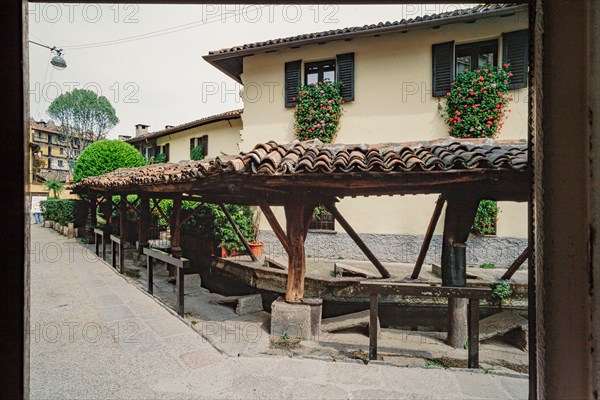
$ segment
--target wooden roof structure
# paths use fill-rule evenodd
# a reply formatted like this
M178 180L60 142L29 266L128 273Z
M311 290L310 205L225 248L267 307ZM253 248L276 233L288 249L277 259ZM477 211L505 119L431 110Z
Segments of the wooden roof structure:
M439 193L440 197L425 238L420 257L421 262L441 213L441 207L446 204L442 260L443 285L466 286L465 244L480 200L485 199L516 201L529 201L530 175L528 150L524 141L496 141L484 139L459 140L449 138L422 142L371 144L324 144L318 140L281 143L272 142L258 144L249 152L197 161L184 161L117 170L97 177L89 177L71 186L73 193L87 194L91 200L93 221L98 197L106 199L115 194L121 194L121 219L127 208L127 194L137 194L141 201L140 208L139 242L144 246L148 239L149 198L172 198L174 202L172 217L172 246L174 254L181 255L179 244L182 199L220 204L247 250L254 259L247 242L222 203L258 205L288 255L288 273L286 302L302 302L304 292L305 256L304 244L314 207L323 203L385 278L392 277L336 208L337 199L350 196L421 194ZM284 206L287 229L282 228L271 209L273 205ZM413 276L418 277L420 266L418 261Z
M324 144L318 140L281 143L271 142L258 144L249 152L200 160L158 164L117 170L100 176L87 178L70 187L76 194L90 191L115 194L146 192L158 197L172 197L180 195L201 196L205 201L257 205L260 200L272 205L284 205L291 194L299 192L319 200L355 196L440 193L458 190L470 191L490 199L518 201L528 201L529 173L525 141L496 141L484 139L458 140L452 138L432 141L401 143L366 144Z

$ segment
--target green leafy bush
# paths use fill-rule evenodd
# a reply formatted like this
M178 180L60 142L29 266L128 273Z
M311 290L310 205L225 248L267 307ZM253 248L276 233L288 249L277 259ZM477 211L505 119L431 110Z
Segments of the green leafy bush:
M299 103L295 106L295 134L298 139L303 140L318 139L325 143L329 143L333 141L338 130L341 116L343 112L342 104L343 100L340 94L341 82L332 83L327 81L301 87L299 91L298 98Z
M471 228L471 233L474 235L496 235L496 221L498 216L499 210L496 202L492 200L483 200L479 203L477 212L474 219L474 222Z
M190 201L182 201L182 211L181 220L187 219L182 226L182 232L194 237L198 237L208 242L213 242L219 247L224 247L228 252L243 251L244 247L223 211L217 204L201 203ZM252 210L248 206L232 205L224 205L238 226L245 238L250 242L256 240L254 226L254 222ZM168 199L159 200L159 207L166 217L170 217L172 213L173 201ZM170 221L165 220L159 212L154 210L152 214L156 224L162 227L169 227ZM199 208L192 217L186 218L190 215Z
M204 147L201 145L197 145L199 146L195 146L191 151L191 159L194 160L200 160L204 159L206 155L205 152Z
M442 115L446 120L449 126L448 132L452 137L471 138L495 138L504 121L507 117L505 109L512 97L508 95L509 78L513 74L508 70L509 64L504 64L504 68L498 68L494 66L487 66L474 70L466 70L456 75L450 90L446 95L446 108Z
M495 285L493 290L492 292L492 296L500 301L503 301L507 299L512 295L512 290L510 285L508 281L506 280L502 280L502 282Z
M494 263L485 263L480 265L480 268L485 269L495 269L496 267Z
M90 176L96 176L111 172L119 168L126 168L142 166L146 164L145 158L131 145L120 140L101 140L92 144L85 148L78 158L74 168L74 181L76 182Z
M79 200L49 199L41 202L41 209L44 220L53 221L65 226L69 223L73 223L77 226L85 226L85 221L87 214L87 208L84 202Z
M154 163L165 163L167 160L166 154L164 153L159 153L158 155L154 156L153 164Z

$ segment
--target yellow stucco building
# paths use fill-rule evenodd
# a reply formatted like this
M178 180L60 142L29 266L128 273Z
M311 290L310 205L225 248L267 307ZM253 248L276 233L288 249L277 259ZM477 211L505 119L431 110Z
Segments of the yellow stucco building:
M499 133L499 140L525 140L527 136L528 11L526 5L487 5L404 21L335 30L237 46L210 52L204 59L243 85L244 112L241 116L240 150L249 151L257 143L273 140L281 142L294 140L294 102L298 86L324 80L342 80L346 87L342 91L344 111L335 142L348 144L423 141L447 138L448 127L440 112L454 75L466 68L474 69L486 65L500 66L510 62L512 75L509 92L513 99L508 105L509 115ZM401 197L342 199L338 207L359 233L378 235L417 235L425 233L437 196L405 196ZM501 202L496 228L496 238L526 238L527 204ZM435 232L441 235L441 223ZM334 231L343 232L338 226Z

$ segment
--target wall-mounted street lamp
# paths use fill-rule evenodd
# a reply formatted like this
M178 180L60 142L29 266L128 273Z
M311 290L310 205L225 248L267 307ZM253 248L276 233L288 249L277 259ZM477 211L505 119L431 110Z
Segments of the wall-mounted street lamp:
M29 42L37 45L51 50L51 52L55 54L53 58L51 59L50 63L57 69L61 70L65 69L67 65L65 60L62 55L63 50L55 47L50 47L34 41L30 40L29 41Z

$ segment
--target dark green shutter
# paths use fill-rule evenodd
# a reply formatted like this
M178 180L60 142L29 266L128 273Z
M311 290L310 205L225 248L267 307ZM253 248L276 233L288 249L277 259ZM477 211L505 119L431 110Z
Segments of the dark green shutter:
M166 159L165 161L169 161L170 145L169 143L168 143L164 145L164 151Z
M301 85L301 60L294 61L285 63L285 107L294 107L298 102L298 91Z
M450 89L453 80L454 66L454 41L432 45L432 54L433 96L445 96Z
M509 81L509 89L525 88L527 86L528 76L528 30L522 30L503 34L503 64L509 63L509 71L513 74Z
M348 53L344 54L336 55L337 61L337 81L341 81L343 85L341 89L341 97L347 102L354 100L354 53Z
M200 138L199 139L199 146L200 144L203 148L203 151L205 158L208 154L208 135L205 135Z

